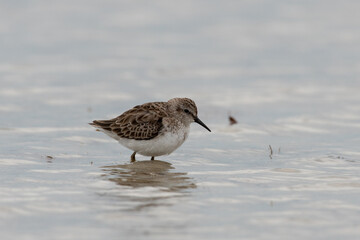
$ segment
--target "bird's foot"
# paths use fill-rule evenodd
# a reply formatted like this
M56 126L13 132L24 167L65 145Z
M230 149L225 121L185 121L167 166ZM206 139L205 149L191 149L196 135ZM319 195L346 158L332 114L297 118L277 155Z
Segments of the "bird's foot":
M154 161L155 159L153 155L151 158L151 161Z
M136 161L135 157L136 153L135 151L131 156L131 162L135 162Z

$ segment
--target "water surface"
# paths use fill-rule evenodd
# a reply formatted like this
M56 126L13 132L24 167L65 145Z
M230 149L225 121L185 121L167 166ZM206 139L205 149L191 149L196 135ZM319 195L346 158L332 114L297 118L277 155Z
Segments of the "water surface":
M358 1L303 1L299 2L279 1L196 1L184 1L176 4L161 0L151 4L146 1L94 1L83 2L3 1L0 5L1 54L0 59L0 239L268 239L356 239L360 237L360 161L359 32ZM199 107L199 116L212 130L211 134L196 124L192 126L190 137L181 148L169 156L159 157L154 163L142 155L134 165L129 163L131 152L87 124L91 120L114 117L131 107L147 101L164 101L177 96L191 97ZM229 127L228 115L237 119L238 124Z

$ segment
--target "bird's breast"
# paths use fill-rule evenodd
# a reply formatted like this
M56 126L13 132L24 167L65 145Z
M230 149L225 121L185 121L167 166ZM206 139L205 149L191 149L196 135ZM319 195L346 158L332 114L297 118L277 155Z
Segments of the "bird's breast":
M183 125L175 129L164 129L159 135L152 139L148 140L121 139L118 139L121 144L127 147L140 154L147 156L157 156L166 155L171 153L181 146L187 138L189 133L189 128Z

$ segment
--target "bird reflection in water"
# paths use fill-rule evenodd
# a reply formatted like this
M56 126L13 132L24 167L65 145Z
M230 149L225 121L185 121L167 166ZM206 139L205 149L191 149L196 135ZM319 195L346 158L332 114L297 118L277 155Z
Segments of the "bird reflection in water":
M190 193L186 190L197 188L191 177L186 176L188 173L175 172L171 171L173 168L170 163L153 159L152 161L140 161L129 164L105 166L101 168L105 173L103 176L107 178L108 180L126 188L121 188L121 193L117 194L121 196L122 200L127 200L133 203L137 203L135 207L131 207L131 210L142 210L146 208L159 206L172 205L175 203L174 198L183 197ZM139 191L142 187L145 191ZM147 190L152 189L152 192Z

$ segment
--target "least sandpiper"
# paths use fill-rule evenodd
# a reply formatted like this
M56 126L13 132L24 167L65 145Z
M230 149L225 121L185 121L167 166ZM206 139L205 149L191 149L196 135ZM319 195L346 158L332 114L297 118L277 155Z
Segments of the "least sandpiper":
M196 122L211 132L211 131L197 116L197 108L195 102L188 98L173 98L166 102L151 102L136 106L117 117L109 120L95 120L89 124L115 139L121 144L135 152L131 156L131 162L135 162L135 157L136 153L146 156L151 156L151 160L158 156L164 155L168 155L181 146L188 136L191 122Z

